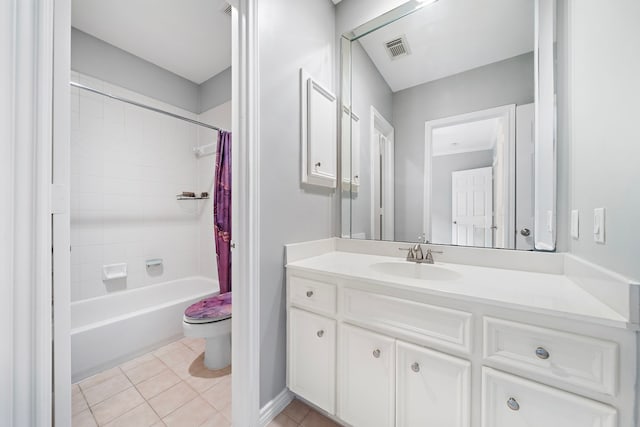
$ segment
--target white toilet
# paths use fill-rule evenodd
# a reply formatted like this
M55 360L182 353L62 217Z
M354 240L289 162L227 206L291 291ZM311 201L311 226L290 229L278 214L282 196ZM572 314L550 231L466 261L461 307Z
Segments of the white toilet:
M183 328L185 337L202 338L206 339L204 363L208 369L215 370L221 369L227 367L231 362L231 292L225 294L219 295L202 300L192 305L186 309L183 318Z

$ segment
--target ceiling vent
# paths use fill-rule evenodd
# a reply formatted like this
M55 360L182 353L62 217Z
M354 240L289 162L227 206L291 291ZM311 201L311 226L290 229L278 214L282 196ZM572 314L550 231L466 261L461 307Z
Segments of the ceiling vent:
M411 53L408 43L404 35L391 40L384 43L387 52L392 60L394 60L400 57L406 56Z
M232 5L226 2L224 2L221 11L225 14L229 16L231 16L232 12Z

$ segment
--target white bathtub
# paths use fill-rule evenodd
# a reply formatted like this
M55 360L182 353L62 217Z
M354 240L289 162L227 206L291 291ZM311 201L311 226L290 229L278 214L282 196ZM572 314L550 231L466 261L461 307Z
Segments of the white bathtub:
M182 319L184 310L191 304L205 297L219 293L219 285L217 281L202 277L189 277L181 279L71 303L71 327L72 381L76 382L93 374L153 349L182 336Z

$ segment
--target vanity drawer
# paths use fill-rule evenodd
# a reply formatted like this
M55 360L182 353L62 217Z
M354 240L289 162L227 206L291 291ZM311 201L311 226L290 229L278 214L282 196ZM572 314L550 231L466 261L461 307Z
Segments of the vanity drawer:
M617 427L617 410L608 405L531 381L484 367L482 371L482 427L520 427L543 426L581 427Z
M471 353L471 314L466 312L434 306L422 303L374 293L345 288L343 292L344 299L343 314L345 319L365 324L394 333L398 333L428 344L434 344L466 353Z
M589 337L493 318L484 317L484 336L483 355L486 360L492 361L506 368L514 368L538 377L549 378L567 384L615 396L616 390L618 366L618 348L616 343Z
M301 307L328 314L335 314L336 310L336 286L332 284L291 275L289 279L290 302L295 305Z

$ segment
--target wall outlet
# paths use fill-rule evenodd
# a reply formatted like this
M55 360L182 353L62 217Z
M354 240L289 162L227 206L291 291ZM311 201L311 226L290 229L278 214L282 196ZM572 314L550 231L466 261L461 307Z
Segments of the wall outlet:
M579 211L577 210L572 210L571 213L571 236L572 238L577 240L579 237Z
M596 208L594 210L593 225L593 229L594 241L598 243L605 243L605 208Z

